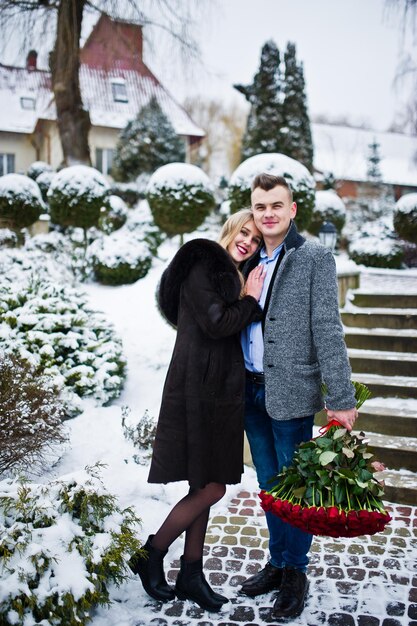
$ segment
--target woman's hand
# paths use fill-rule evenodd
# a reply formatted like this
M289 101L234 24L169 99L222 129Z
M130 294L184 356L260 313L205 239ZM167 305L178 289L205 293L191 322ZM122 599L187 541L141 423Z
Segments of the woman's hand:
M266 273L266 265L262 264L254 268L249 274L245 286L245 294L254 297L257 301L260 298Z

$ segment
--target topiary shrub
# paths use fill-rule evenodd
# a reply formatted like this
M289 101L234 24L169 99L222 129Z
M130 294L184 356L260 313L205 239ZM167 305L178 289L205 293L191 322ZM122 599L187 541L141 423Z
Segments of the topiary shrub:
M356 264L372 267L397 269L401 267L404 255L402 247L396 239L393 231L392 222L392 217L389 216L364 225L359 231L349 245L349 256Z
M417 244L417 193L410 193L402 196L396 203L394 211L394 227L400 238L412 243Z
M45 209L40 190L36 182L27 176L19 174L7 174L0 177L0 224L6 227L17 230L27 227L34 223Z
M50 207L51 221L64 227L69 226L81 227L85 230L98 224L101 208L108 194L109 186L103 175L94 168L81 165L77 165L63 169L54 175L48 192L47 197Z
M146 193L146 189L140 190L136 182L129 182L125 183L119 182L112 182L109 191L110 194L118 196L122 199L131 207L137 204L137 202L145 197Z
M63 431L62 420L64 416L62 404L57 395L48 385L47 381L35 375L35 369L25 362L15 356L0 354L0 395L1 417L0 440L0 475L6 472L28 470L32 472L43 469L47 466L47 457L51 452L55 454L55 448L66 441L66 437Z
M119 396L124 382L126 361L123 356L121 342L115 335L112 327L105 318L88 307L86 294L69 286L48 282L42 274L38 280L23 274L20 281L1 281L0 286L0 350L17 355L34 366L37 376L44 375L51 379L50 386L59 390L68 418L82 411L80 397L91 397L102 405Z
M146 243L140 241L134 236L118 232L97 240L89 247L88 255L91 261L95 277L98 282L108 285L116 285L129 284L135 282L147 274L152 264L152 256Z
M45 172L53 172L53 169L51 165L43 161L34 161L29 167L27 171L27 176L36 181L39 176Z
M150 252L154 256L156 256L159 247L167 237L158 227L155 223L147 201L141 202L137 208L129 211L125 227L125 229L134 234L136 238L141 239L148 244Z
M211 184L206 174L197 166L181 163L171 163L160 168L150 177L147 189L147 199L156 225L169 236L193 232L204 220L215 206L215 200Z
M129 209L127 207L123 199L115 195L109 195L106 199L104 206L104 211L99 220L99 228L108 234L121 228L125 224L128 214Z
M0 228L0 248L15 248L18 244L18 238L17 234L13 231L7 228Z
M293 191L294 200L298 207L295 222L299 230L303 230L307 228L310 222L315 202L315 181L306 167L296 160L279 153L263 153L244 160L233 173L229 182L229 191L230 209L232 213L245 206L249 206L251 202L251 184L257 174L266 173L284 177L290 185Z
M320 229L324 222L331 222L336 227L339 236L346 221L346 209L343 200L332 190L322 190L315 193L315 204L311 220L307 230L312 234L318 236Z
M42 197L45 203L45 207L48 211L49 208L47 196L52 180L55 175L53 171L44 171L36 178L36 182L40 189Z
M86 468L86 470L46 484L7 480L1 482L0 513L0 573L3 591L0 595L0 621L3 626L25 626L37 624L52 626L85 626L91 619L90 611L98 605L110 604L109 591L112 584L119 586L132 574L127 565L129 557L140 552L141 544L135 536L140 521L131 508L121 509L115 497L107 492L95 468Z

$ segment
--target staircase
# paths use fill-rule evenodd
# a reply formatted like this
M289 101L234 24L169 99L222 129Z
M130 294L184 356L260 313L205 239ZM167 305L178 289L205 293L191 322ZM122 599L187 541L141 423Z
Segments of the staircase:
M417 501L417 278L414 293L373 293L358 289L351 292L347 303L341 314L345 330L345 338L352 370L352 378L367 385L372 393L372 398L362 406L357 423L358 429L365 431L376 459L384 463L388 469L377 476L385 480L385 498L393 502L416 505Z

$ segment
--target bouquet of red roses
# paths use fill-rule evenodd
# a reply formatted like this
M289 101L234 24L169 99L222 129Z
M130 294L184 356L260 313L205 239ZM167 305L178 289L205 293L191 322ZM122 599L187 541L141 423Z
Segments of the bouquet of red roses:
M364 433L354 435L336 421L332 421L320 430L321 435L307 442L300 444L294 456L292 466L285 468L277 477L277 483L268 491L260 491L261 507L266 511L270 511L288 523L312 534L340 537L349 537L380 532L391 519L390 515L385 511L381 498L383 494L383 484L375 478L374 473L385 468L382 464L373 460L373 455L368 449ZM369 396L370 392L364 385L354 382L358 409Z

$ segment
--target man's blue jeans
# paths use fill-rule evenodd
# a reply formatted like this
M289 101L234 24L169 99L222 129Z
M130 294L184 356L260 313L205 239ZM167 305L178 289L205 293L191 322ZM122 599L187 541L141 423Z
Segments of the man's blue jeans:
M303 441L309 441L312 437L314 416L305 417L287 420L274 420L268 414L265 407L265 386L246 380L245 428L260 488L268 491L273 483L269 480L276 476L284 466L288 467L291 463L296 446ZM276 567L290 566L305 572L309 561L307 555L314 537L288 524L269 511L266 515L269 534L270 563Z

